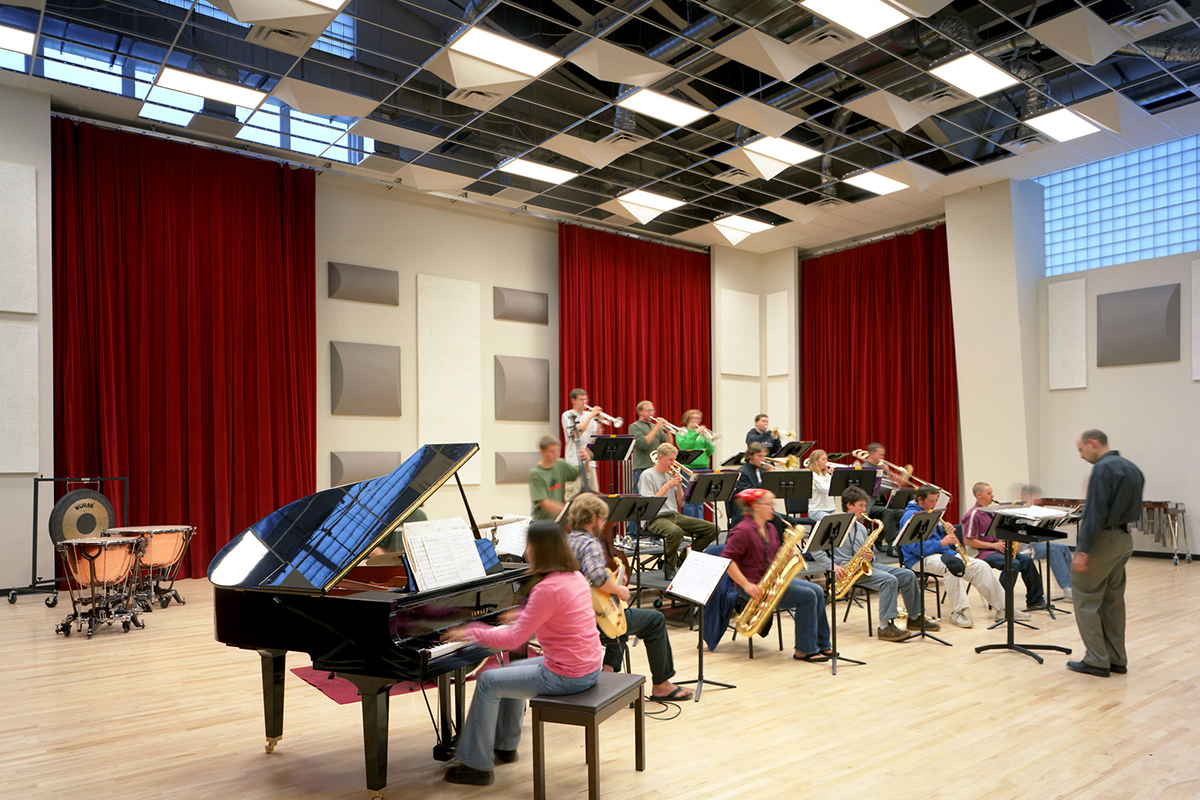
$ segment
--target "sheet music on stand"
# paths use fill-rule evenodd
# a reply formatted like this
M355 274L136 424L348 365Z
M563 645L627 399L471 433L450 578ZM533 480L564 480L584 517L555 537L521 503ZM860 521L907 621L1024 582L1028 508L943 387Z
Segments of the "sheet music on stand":
M1038 506L1026 506L1022 507L1014 507L997 510L996 513L1028 521L1041 521L1051 519L1061 519L1071 516L1071 510L1067 509Z
M527 531L531 518L525 517L520 520L496 527L495 532L496 550L498 554L506 554L523 557L526 546Z
M702 606L706 603L731 562L728 558L692 551L688 556L665 591Z
M426 591L485 577L486 573L476 547L473 532L463 519L458 518L407 523L405 527L406 554L418 591Z

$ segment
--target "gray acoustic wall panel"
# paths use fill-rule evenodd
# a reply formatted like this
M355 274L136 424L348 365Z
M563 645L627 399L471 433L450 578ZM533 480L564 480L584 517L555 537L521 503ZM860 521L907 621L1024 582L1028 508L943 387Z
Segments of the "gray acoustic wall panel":
M40 471L39 418L39 366L38 328L32 325L0 324L0 420L0 473L36 473Z
M401 452L375 451L343 451L330 453L331 466L330 477L330 486L336 486L368 480L388 474L397 468L402 463Z
M548 295L544 293L501 287L493 287L494 319L517 321L548 325L549 319L549 310Z
M395 306L399 306L399 275L397 271L333 262L328 262L328 294L330 298Z
M37 257L37 215L36 169L31 166L0 162L0 312L37 313L38 262Z
M1049 388L1053 390L1087 388L1087 312L1086 279L1080 279L1051 283L1048 287L1048 366Z
M528 473L540 459L540 452L495 452L495 480L497 484L511 484L526 483L528 479Z
M1181 284L1171 284L1097 296L1097 366L1111 366L1180 360L1180 312Z
M496 355L495 360L495 420L548 421L550 417L549 390L549 361L545 359Z
M1192 377L1194 381L1200 381L1200 260L1191 261L1191 313L1192 349Z
M360 416L401 416L401 349L397 346L330 341L331 368L331 413L337 415Z

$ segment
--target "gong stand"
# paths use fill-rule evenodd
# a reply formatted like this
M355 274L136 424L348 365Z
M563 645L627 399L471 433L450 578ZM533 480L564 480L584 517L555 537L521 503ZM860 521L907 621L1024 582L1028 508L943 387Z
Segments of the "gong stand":
M19 595L24 594L44 593L50 595L45 600L46 606L51 607L57 604L58 577L42 578L38 575L38 512L40 483L98 485L103 482L120 481L123 485L123 526L129 526L129 480L127 476L115 477L73 478L48 478L39 476L33 479L33 513L31 549L31 583L26 586L0 589L0 593L7 594L9 603L15 603Z

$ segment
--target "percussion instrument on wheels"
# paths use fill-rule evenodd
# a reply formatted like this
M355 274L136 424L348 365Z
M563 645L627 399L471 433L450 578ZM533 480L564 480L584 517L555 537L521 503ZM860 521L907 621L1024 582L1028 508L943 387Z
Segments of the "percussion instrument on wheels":
M104 535L109 536L138 538L145 543L137 568L136 583L133 591L135 600L144 611L150 611L155 603L165 610L172 599L181 605L187 603L173 586L179 568L189 543L196 530L194 527L183 525L147 526L109 528Z
M73 627L81 632L87 627L87 636L91 637L99 625L120 621L124 630L128 631L132 625L140 628L145 626L138 618L138 608L132 597L137 559L145 545L142 538L108 536L67 539L55 544L67 571L67 582L72 604L72 611L54 631L70 637Z

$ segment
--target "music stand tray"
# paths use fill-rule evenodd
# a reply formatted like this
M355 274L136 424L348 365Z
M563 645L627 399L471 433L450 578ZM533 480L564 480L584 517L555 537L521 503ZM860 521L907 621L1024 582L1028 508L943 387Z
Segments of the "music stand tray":
M878 470L874 468L861 468L857 469L843 468L835 468L832 473L829 492L829 497L840 497L850 485L857 486L867 492L871 497L875 497L875 488Z
M895 489L886 507L890 509L903 511L909 502L913 500L916 494L916 489Z
M739 466L743 463L744 451L736 453L725 460L721 462L721 466Z
M936 529L944 512L939 510L914 514L908 521L890 544L895 548L924 541L929 538L929 532ZM927 632L925 613L925 587L926 572L924 566L924 555L918 559L919 571L919 609L920 631L908 638L928 638L947 646L953 646L948 642Z
M665 497L644 496L639 494L625 495L615 494L613 495L601 495L609 507L608 521L618 523L632 522L636 521L643 523L651 520L660 513L666 501ZM643 586L640 555L641 535L634 537L632 576L636 590L639 608ZM665 584L651 588L665 588Z
M680 449L676 456L677 463L687 466L698 458L703 455L705 451L701 449Z
M836 676L837 664L840 659L850 664L864 665L865 662L840 656L837 645L837 614L835 593L836 579L834 569L834 549L840 545L850 530L854 522L854 515L850 513L829 514L817 523L803 547L803 552L807 553L816 550L825 550L829 560L830 567L826 572L826 593L833 607L830 615L831 647L833 654L831 661L832 674Z
M772 458L786 458L794 455L799 459L812 448L816 443L814 439L813 441L801 441L789 442L782 445L777 452L771 455Z
M705 503L725 502L732 499L740 473L732 472L716 472L696 471L685 491L685 503L692 503L700 502Z
M588 447L592 451L593 461L621 461L626 459L631 451L635 437L631 435L600 435L594 437Z

